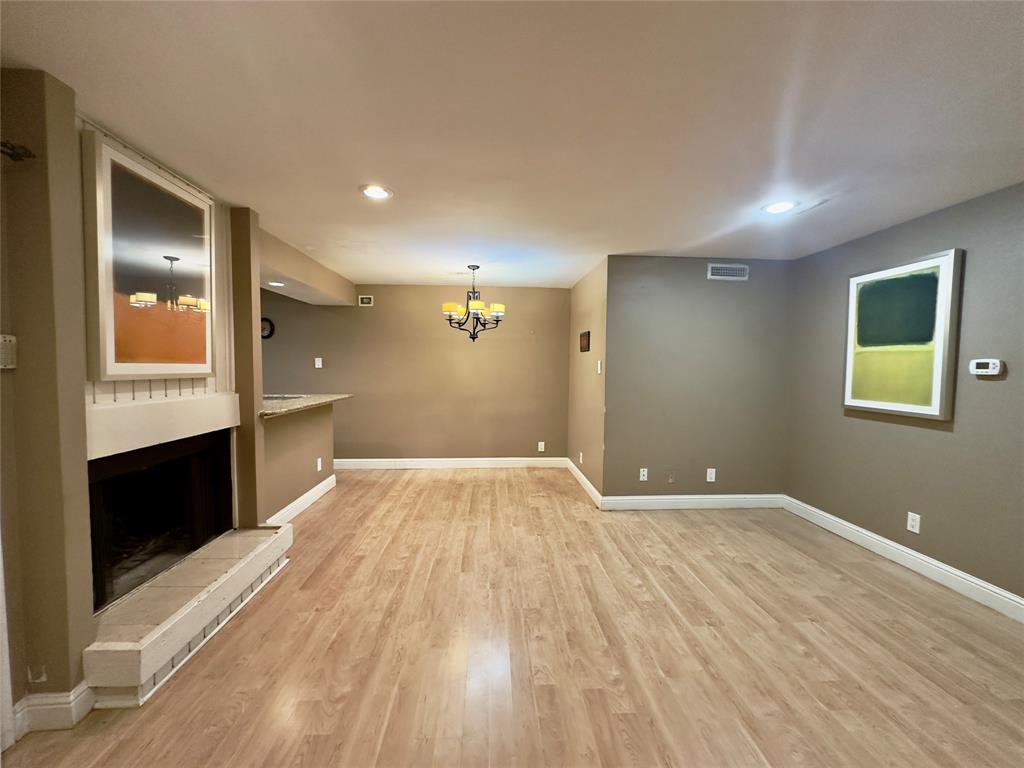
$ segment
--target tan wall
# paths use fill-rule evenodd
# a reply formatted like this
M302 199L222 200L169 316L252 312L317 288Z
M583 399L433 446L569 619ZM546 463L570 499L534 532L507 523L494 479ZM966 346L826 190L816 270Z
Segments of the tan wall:
M789 264L769 261L750 261L750 282L707 281L705 259L619 256L609 258L604 495L728 493L769 493L782 491L788 454L786 377L788 348L786 295ZM705 483L705 469L717 468L717 483ZM649 469L648 482L638 481L641 466ZM668 473L674 473L675 483L668 483Z
M332 474L333 444L333 409L331 404L264 420L264 473L263 491L265 499L261 506L260 524ZM318 457L322 459L322 469L317 472L316 461Z
M607 294L608 260L604 260L572 288L569 338L568 456L584 473L599 492L603 487L605 411L605 375L597 373L597 362L601 361L603 370L606 346ZM580 352L580 333L590 330L591 336L591 352Z
M17 508L17 461L15 433L15 378L10 371L0 371L0 537L3 549L4 584L11 657L9 666L13 672L13 694L15 702L27 692L25 652L25 625L23 613L18 518L14 512ZM0 183L0 332L11 333L14 326L11 298L11 261L9 257L9 188L6 176L8 169L14 170L13 164L5 161L2 165L4 178Z
M439 312L443 301L464 301L466 285L456 286L358 286L359 293L375 295L373 308L310 306L263 290L262 313L276 323L276 335L263 343L265 392L353 393L356 398L335 405L335 451L338 458L536 456L536 442L547 441L546 456L566 456L568 365L565 343L569 319L568 289L482 288L484 300L506 302L509 314L501 326L471 343L463 333L450 329ZM313 357L324 357L324 369L313 369Z
M794 408L793 457L787 492L799 499L1018 594L1024 594L1024 317L1024 184L926 216L796 262L791 298L795 315L792 382ZM847 284L849 276L901 264L953 247L965 249L959 357L953 422L943 423L877 414L844 413L842 406ZM977 379L966 371L969 358L998 356L1008 363L1007 377L996 380ZM905 528L907 510L922 514L921 534L910 534Z
M73 92L59 81L39 71L4 70L2 100L3 138L28 146L37 156L20 164L3 162L4 229L5 331L19 336L18 369L2 373L4 409L12 418L3 420L5 458L16 454L17 466L4 465L4 551L19 571L8 583L15 697L28 692L68 691L82 679L81 651L96 636L92 610L88 488L86 470L85 402L82 393L86 372L81 168Z
M263 379L262 345L260 338L260 261L261 239L257 213L250 208L234 207L230 210L232 300L235 381L239 402L240 422L235 434L234 448L236 484L235 489L238 528L253 527L273 513L262 507L267 497L263 490L265 445L263 420L257 413L262 409Z
M259 232L260 266L260 277L263 287L271 280L286 283L281 287L273 288L269 290L307 303L346 306L356 304L356 288L349 280L318 262L289 244L265 231Z

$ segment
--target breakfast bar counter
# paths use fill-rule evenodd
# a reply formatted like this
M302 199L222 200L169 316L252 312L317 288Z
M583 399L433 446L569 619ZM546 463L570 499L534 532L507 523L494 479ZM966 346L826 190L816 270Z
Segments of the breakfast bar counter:
M265 419L275 418L280 416L329 404L352 397L352 394L265 394L263 398L263 408L259 411L258 415Z

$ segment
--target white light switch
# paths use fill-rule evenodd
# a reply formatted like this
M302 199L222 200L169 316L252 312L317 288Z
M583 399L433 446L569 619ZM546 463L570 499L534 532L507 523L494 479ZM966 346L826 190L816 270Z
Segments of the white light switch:
M318 472L322 471L323 466L322 457L317 457L316 462L316 469Z
M717 472L716 468L707 468L706 473L706 482L716 482L716 476Z
M545 452L545 442L543 441L538 441L537 446L537 451L540 452Z
M314 368L319 369L323 368L323 357L314 357Z
M920 515L912 512L907 512L907 530L918 535L920 532L920 528L921 520Z

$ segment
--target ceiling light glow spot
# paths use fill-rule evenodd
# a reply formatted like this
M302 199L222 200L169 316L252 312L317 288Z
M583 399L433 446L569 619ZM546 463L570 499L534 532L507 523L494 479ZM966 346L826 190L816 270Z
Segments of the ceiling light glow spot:
M268 281L268 285L272 287L283 287L285 286L285 282L275 281Z
M786 213L796 208L799 204L798 202L785 200L771 203L762 207L761 210L770 214L777 215Z
M393 192L389 189L380 185L374 184L360 186L360 190L364 196L372 200L380 201L389 199L393 196Z

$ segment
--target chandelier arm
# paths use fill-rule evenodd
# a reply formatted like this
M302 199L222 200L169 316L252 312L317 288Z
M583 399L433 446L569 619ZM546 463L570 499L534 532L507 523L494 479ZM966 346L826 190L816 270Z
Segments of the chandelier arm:
M460 324L459 323L455 323L449 320L449 326L457 330L463 331L469 335L470 339L475 341L476 335L476 329L469 329L464 327L466 323L464 322Z

